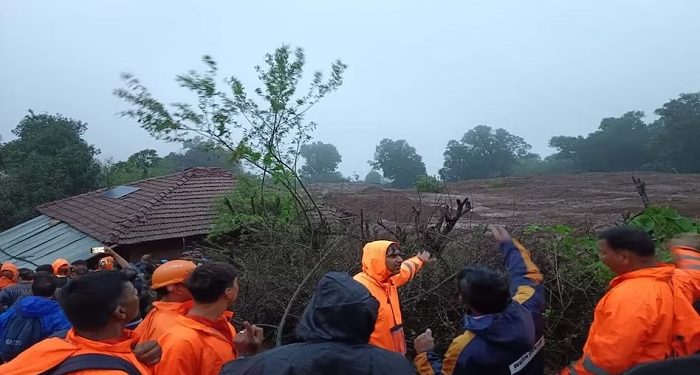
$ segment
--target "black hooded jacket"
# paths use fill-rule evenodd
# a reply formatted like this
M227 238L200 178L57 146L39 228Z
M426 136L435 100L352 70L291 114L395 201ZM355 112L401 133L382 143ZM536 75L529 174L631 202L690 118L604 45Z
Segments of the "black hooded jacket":
M370 295L366 288L345 273L331 272L322 277L297 329L297 336L302 342L279 347L254 356L233 361L225 365L220 374L227 375L353 375L359 374L378 375L402 375L416 374L412 364L400 355L368 344L377 317L378 301Z

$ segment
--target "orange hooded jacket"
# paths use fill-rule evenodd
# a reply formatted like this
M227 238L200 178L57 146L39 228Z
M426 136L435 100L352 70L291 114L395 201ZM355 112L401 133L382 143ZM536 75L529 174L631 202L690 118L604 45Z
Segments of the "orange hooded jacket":
M700 294L700 254L693 251L693 254L685 253L685 264L679 261L678 268L673 265L665 264L620 275L611 281L609 290L596 307L593 320L583 352L582 358L563 370L561 374L614 374L621 373L642 363L691 354L700 350L700 316L693 310L691 296Z
M159 301L153 302L153 308L134 331L141 336L142 341L154 340L158 341L165 332L175 325L176 321L182 316L186 315L194 304L192 300L185 302L167 302Z
M5 276L0 277L0 289L4 288L5 287L16 283L16 280L18 276L18 267L13 264L9 262L5 262L0 269L2 271L9 271L13 273L13 278L11 279L4 277Z
M354 279L364 285L379 302L379 309L374 331L371 335L369 343L378 347L403 354L407 351L402 326L402 318L397 288L409 282L423 266L423 261L417 257L413 257L404 261L398 274L391 276L386 266L386 253L389 246L396 242L388 241L375 241L366 244L363 249L362 266L362 272L355 275Z
M131 363L144 375L148 375L152 373L147 366L138 361L131 348L137 343L139 336L130 331L125 330L122 338L116 342L110 343L94 341L76 335L71 328L65 339L51 338L41 341L28 349L9 362L0 366L0 373L4 375L39 375L56 366L71 356L86 354L106 354L123 359ZM73 375L123 375L124 371L114 370L85 370L71 373Z
M160 337L159 342L162 348L163 355L160 362L156 367L155 373L163 375L188 375L192 374L205 375L218 375L221 369L226 362L236 359L235 345L215 329L186 316L181 316L167 332ZM229 323L228 325L234 338L236 334L235 328ZM227 312L225 316L229 320L233 313Z

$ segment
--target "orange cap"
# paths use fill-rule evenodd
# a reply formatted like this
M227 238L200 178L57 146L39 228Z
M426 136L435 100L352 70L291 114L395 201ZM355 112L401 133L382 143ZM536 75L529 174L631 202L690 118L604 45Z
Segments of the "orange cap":
M18 268L14 264L9 262L4 262L6 263L3 263L1 269L0 267L0 272L3 271L9 271L13 273L14 277L17 277L18 275Z
M107 257L103 257L98 260L98 265L103 268L109 270L113 268L114 261L115 261L113 257L111 256L105 256Z
M157 268L152 275L152 282L151 289L158 289L171 285L184 282L196 267L196 264L190 261L184 260L174 260L165 263Z
M54 275L58 275L59 269L63 266L69 266L69 262L66 259L58 258L52 264L53 271Z

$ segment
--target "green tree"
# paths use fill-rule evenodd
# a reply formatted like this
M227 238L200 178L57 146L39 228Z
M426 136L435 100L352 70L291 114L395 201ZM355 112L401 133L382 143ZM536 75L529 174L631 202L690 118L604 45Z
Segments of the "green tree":
M498 177L509 175L513 167L517 165L518 159L527 156L531 146L525 142L523 138L511 134L503 129L493 129L489 126L481 125L469 131L458 141L450 140L444 153L445 158L443 167L439 172L442 179L446 181L456 181L468 179Z
M98 187L100 167L94 157L100 152L81 138L86 129L86 123L59 115L37 114L31 111L24 117L12 132L18 138L0 145L0 223L0 229L5 229L35 216L34 208L40 204L87 192Z
M384 182L383 181L382 175L375 170L371 170L364 178L364 182L370 184L380 185Z
M652 148L654 133L643 120L645 114L640 111L631 111L617 118L606 118L602 120L597 131L589 134L586 138L561 136L552 138L549 143L551 147L556 148L559 152L552 157L556 160L571 160L577 170L596 172L630 171L642 169L654 162L655 158Z
M374 159L368 163L374 168L382 170L384 177L390 179L394 187L403 188L413 187L419 175L426 175L426 168L421 156L416 153L416 149L408 144L406 140L393 140L385 138L381 140L380 144L375 149Z
M657 152L661 163L666 166L678 172L685 173L695 173L700 172L700 147L697 146L700 139L700 92L695 93L682 94L676 99L671 100L655 111L659 118L655 124L654 129L658 129Z
M346 65L339 61L332 64L330 77L324 80L322 72L314 72L309 89L299 95L299 83L302 78L306 58L301 48L294 50L284 45L265 57L265 65L254 67L263 86L254 89L251 95L242 82L235 77L225 80L226 87L222 88L217 84L218 66L210 56L202 57L207 70L203 73L193 71L177 77L176 82L182 87L194 92L198 98L196 103L175 103L168 107L153 97L147 89L131 74L122 75L127 87L115 90L115 94L133 106L121 114L134 119L153 136L168 141L182 142L201 136L233 152L233 159L246 161L261 172L261 190L269 177L289 191L306 219L308 229L313 229L309 209L315 210L319 217L323 216L297 172L297 165L301 146L310 140L310 133L315 129L316 123L304 121L305 114L324 97L341 86ZM259 199L264 200L265 194L259 194Z
M338 182L343 180L342 174L337 171L338 165L342 160L341 156L334 145L318 141L313 143L302 145L300 150L300 154L305 160L305 165L300 169L300 173L303 178L313 183L324 182Z

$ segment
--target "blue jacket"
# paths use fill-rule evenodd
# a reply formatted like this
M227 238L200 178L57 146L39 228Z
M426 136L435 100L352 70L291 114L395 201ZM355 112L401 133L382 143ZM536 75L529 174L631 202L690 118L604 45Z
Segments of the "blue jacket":
M70 329L71 325L57 301L45 297L31 296L26 296L18 301L10 308L0 315L0 336L4 338L6 325L13 315L19 314L27 318L38 317L41 323L43 337L47 337L58 331Z
M480 374L498 375L502 374L535 375L544 374L544 363L541 348L544 343L542 339L544 327L542 313L545 305L543 285L543 277L536 265L532 262L529 251L516 241L501 244L501 250L505 257L507 270L510 276L512 301L503 312L475 317L466 314L463 323L464 333L453 340L443 360L432 352L419 354L415 359L416 367L421 375L443 374L447 375Z

